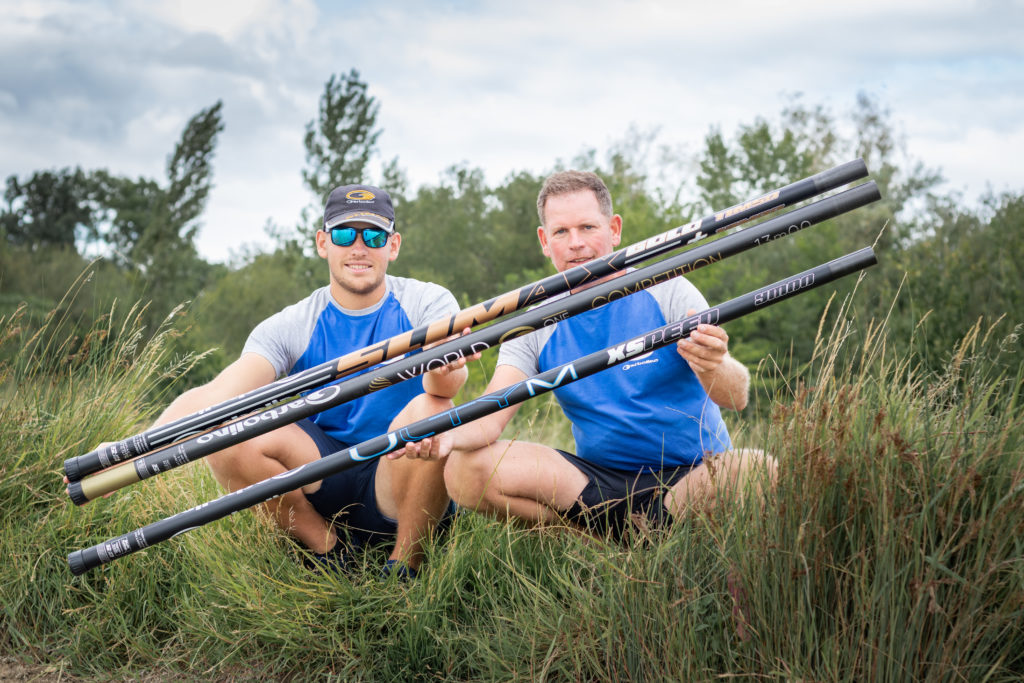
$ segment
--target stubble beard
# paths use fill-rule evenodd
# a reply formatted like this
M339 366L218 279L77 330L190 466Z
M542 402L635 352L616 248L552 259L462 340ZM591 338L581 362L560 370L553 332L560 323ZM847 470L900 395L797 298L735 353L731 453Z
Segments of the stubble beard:
M342 290L354 295L363 296L371 293L381 286L384 281L385 273L378 271L378 276L371 281L364 280L360 280L353 278L340 277L332 272L332 276L335 282Z

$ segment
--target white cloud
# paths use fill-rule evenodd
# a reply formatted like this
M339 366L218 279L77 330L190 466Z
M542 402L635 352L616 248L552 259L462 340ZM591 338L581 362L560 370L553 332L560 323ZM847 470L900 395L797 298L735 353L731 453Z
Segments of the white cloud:
M923 151L920 156L927 165L942 168L948 181L946 186L950 189L964 193L969 201L973 202L990 189L995 192L1012 191L1019 192L1024 190L1024 172L1019 161L1024 153L1024 123L1015 130L1004 132L973 126L960 130L956 136L922 137L919 146Z
M187 34L213 33L229 43L258 36L299 36L310 29L317 13L315 5L307 0L221 0L217 2L206 0L163 0L159 3L146 0L125 0L122 6L144 20L148 18L156 20Z

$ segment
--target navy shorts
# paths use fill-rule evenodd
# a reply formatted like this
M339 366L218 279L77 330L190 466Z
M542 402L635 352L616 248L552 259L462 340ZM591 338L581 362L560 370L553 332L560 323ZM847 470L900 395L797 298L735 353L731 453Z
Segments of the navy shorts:
M555 449L571 464L586 475L588 482L581 493L580 498L565 514L567 518L599 534L611 533L614 538L619 538L627 527L632 515L642 515L652 527L663 527L670 520L663 506L664 493L701 463L685 465L654 472L642 472L617 470L592 463L570 453Z
M375 476L380 457L357 463L337 473L324 478L319 489L306 497L318 513L335 526L341 538L354 548L393 543L397 532L397 521L381 513L377 506L375 492ZM328 435L310 419L304 419L295 423L313 440L319 451L321 458L339 451L346 450L351 446ZM438 527L439 532L449 527L454 508L452 503Z

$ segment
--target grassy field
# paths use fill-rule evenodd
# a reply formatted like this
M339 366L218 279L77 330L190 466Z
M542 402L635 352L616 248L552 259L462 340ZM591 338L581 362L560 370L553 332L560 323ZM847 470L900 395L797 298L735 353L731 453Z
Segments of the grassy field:
M1024 383L1024 368L1005 363L1003 352L1021 341L1005 324L968 329L941 377L920 374L912 357L890 353L884 325L845 322L819 332L816 357L797 371L766 362L760 369L782 388L765 411L770 417L735 430L739 445L765 447L780 459L780 486L767 501L738 499L708 515L694 515L666 531L640 529L621 545L587 538L558 527L527 529L461 513L448 538L430 545L428 570L415 582L380 581L375 557L347 576L321 576L303 570L293 546L260 515L247 510L76 578L67 570L66 555L220 495L202 463L163 474L80 508L70 503L61 484L62 462L104 440L137 432L178 389L174 381L194 359L169 357L167 329L145 346L132 316L113 313L82 338L71 335L58 315L33 335L19 312L0 321L0 509L4 521L0 539L0 660L50 678L254 680L267 678L365 680L581 680L1008 681L1024 679ZM564 427L544 404L525 413L517 426L523 438L565 439Z

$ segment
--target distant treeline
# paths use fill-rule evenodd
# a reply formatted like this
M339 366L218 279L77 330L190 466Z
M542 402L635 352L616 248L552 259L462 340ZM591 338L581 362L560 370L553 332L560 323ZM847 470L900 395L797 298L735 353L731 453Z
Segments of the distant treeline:
M271 250L243 249L230 265L208 263L196 252L195 240L215 177L214 159L218 135L224 128L220 101L196 114L169 155L164 179L118 177L103 169L57 168L7 179L0 215L0 317L22 308L27 324L57 307L86 331L100 315L125 316L133 302L144 301L146 326L153 331L181 303L176 324L181 354L216 348L189 377L190 384L205 381L236 356L254 324L327 282L326 267L312 249L323 197L338 183L370 182L387 188L395 199L403 252L388 272L443 283L465 306L526 284L553 272L536 243L536 194L546 173L513 172L493 187L470 162L446 168L437 184L411 188L398 159L382 160L377 144L379 104L355 70L330 78L304 134L307 165L301 176L313 199L292 226L266 224ZM605 179L624 222L624 246L851 159L863 157L885 200L811 229L698 271L691 276L711 304L873 243L881 261L862 281L852 311L865 320L888 318L889 343L916 345L929 369L941 369L960 336L980 319L1012 331L1024 309L1024 190L990 196L968 208L957 193L938 193L942 174L908 158L887 112L877 101L863 95L842 115L795 99L774 118L755 117L732 132L710 129L696 154L659 145L657 131L630 130L607 150L586 149L570 161L552 159L551 171L569 167L593 170ZM753 368L762 360L795 368L808 361L829 296L850 292L853 282L803 296L798 302L728 324L733 353ZM1022 358L1019 345L1006 357L1018 364ZM89 277L71 287L86 269Z

